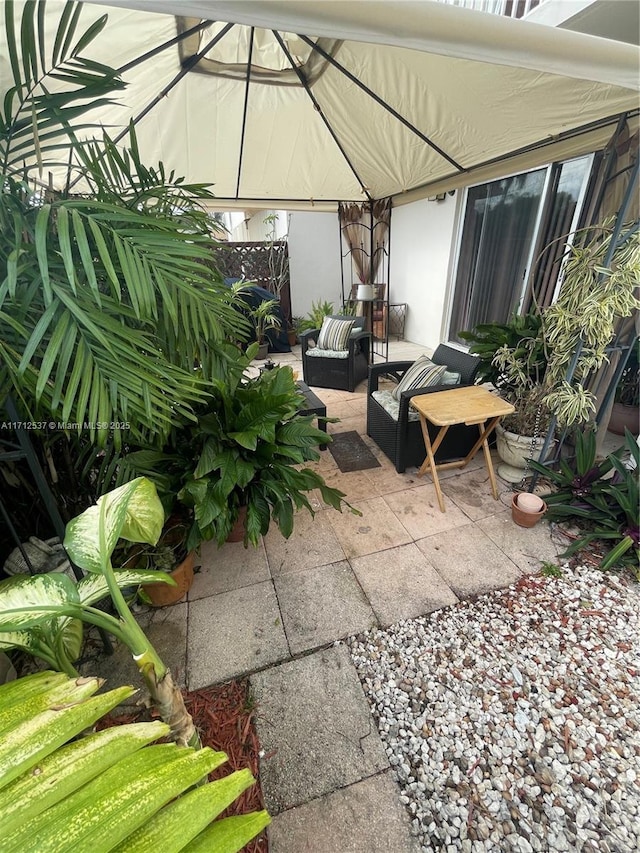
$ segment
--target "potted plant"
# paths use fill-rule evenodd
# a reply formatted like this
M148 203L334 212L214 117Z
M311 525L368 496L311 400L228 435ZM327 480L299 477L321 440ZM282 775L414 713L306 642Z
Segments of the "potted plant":
M247 316L253 328L255 339L258 345L254 357L260 360L267 359L269 343L266 337L266 332L271 329L278 330L282 327L279 312L280 305L278 299L263 299L254 304L248 299L254 299L247 289L252 283L242 281L232 285L232 303Z
M340 511L345 504L343 493L327 486L318 472L303 466L305 462L319 459L318 448L332 439L312 424L313 417L297 414L305 405L289 367L276 367L250 379L244 373L252 358L251 347L229 371L226 379L213 382L210 403L199 411L197 421L173 432L171 441L161 453L152 449L133 452L123 460L127 474L143 474L155 482L161 495L168 496L177 493L179 502L190 512L190 527L186 543L188 549L197 547L204 540L215 540L219 545L226 541L240 518L237 537L256 546L274 520L285 538L292 534L295 510L303 508L314 514L307 494L317 488L324 502Z
M194 547L187 549L186 544L190 526L188 521L178 518L173 514L165 524L159 539L155 545L135 545L124 556L123 566L150 571L157 571L170 576L176 584L145 582L140 588L138 595L143 602L155 607L167 606L181 601L191 587L194 577L194 565L198 549Z
M302 464L319 458L318 447L332 439L312 424L313 416L299 416L298 411L304 404L290 369L283 367L264 372L254 379L242 378L234 385L218 382L214 394L214 408L199 418L194 446L196 466L187 473L179 499L194 512L193 534L198 538L224 543L235 528L235 538L255 547L274 521L283 535L288 538L293 530L294 511L303 507L315 514L306 494L317 488L325 503L341 511L345 494L327 486L319 474Z
M287 325L287 332L288 342L290 347L294 346L297 342L297 332L295 322L295 318L292 318Z
M532 312L524 315L514 315L507 324L492 323L479 325L474 331L461 331L460 336L471 343L470 350L482 360L477 378L493 384L503 397L515 406L515 412L505 417L496 429L497 452L503 462L497 469L502 478L513 483L519 482L524 478L528 458L539 456L550 419L550 413L545 403L546 389L544 382L547 364L547 358L541 332L542 322L540 315Z
M626 429L637 435L639 430L640 410L640 367L639 350L640 344L637 340L630 353L629 357L616 388L608 429L615 434L624 435Z
M333 303L318 300L317 302L313 302L310 310L306 317L298 319L297 332L299 337L302 332L312 329L319 329L322 327L324 318L333 315L335 311Z

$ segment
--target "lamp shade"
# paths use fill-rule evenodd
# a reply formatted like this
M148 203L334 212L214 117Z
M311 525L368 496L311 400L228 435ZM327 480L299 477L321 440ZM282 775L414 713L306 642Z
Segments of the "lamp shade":
M368 284L358 284L356 299L362 301L372 300L374 297L373 289L372 285Z

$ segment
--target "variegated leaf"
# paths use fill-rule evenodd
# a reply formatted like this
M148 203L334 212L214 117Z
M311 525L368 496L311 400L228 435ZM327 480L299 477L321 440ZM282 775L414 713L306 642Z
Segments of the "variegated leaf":
M132 586L137 586L143 583L165 582L171 585L177 585L170 575L163 572L152 570L115 570L114 575L120 589ZM88 575L79 581L77 585L78 592L82 605L91 605L110 595L106 580L102 575Z
M140 477L110 492L99 499L97 505L88 509L79 516L71 520L67 525L64 546L73 561L87 571L100 572L112 553L119 538L123 537L131 541L155 544L160 536L164 519L164 511L153 483L146 478Z
M74 616L78 615L79 597L75 583L64 574L56 572L31 576L16 576L0 582L0 631L19 631L50 621L52 617L65 615Z

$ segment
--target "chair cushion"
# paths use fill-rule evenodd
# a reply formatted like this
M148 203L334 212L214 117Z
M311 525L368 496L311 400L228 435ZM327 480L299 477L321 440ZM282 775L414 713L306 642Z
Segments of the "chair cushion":
M396 422L399 418L399 413L400 401L395 399L391 390L377 390L372 392L372 396ZM418 412L413 409L409 408L408 415L408 421L414 421L419 420Z
M317 342L317 348L324 350L331 350L336 351L347 350L349 338L354 326L354 320L346 320L324 317L323 324Z
M446 370L446 365L437 365L426 356L421 356L407 369L402 378L392 392L394 399L399 400L403 391L407 391L416 388L424 388L436 385L441 384L442 377Z
M461 382L461 373L452 371L445 371L442 377L441 382L442 385L451 386L459 385Z
M307 350L305 354L308 357L317 357L341 359L347 359L349 355L348 350L333 350L321 349L317 346Z

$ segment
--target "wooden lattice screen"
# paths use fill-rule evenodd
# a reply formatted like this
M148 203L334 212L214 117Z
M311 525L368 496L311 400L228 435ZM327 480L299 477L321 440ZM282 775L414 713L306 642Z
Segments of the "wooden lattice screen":
M288 248L287 241L276 241L272 243L260 242L228 242L219 244L216 248L216 264L224 279L243 279L253 282L279 297L284 316L287 320L291 320L291 305Z

